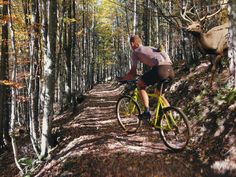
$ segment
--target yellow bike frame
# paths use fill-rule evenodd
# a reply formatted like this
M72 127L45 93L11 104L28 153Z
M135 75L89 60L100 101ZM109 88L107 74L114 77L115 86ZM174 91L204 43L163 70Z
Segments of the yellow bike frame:
M155 92L153 93L148 93L147 91L147 93L150 99L151 98L155 98L157 102L155 114L154 122L150 122L153 126L155 128L160 128L171 129L171 123L170 123L168 118L167 118L165 114L165 116L167 125L167 127L162 127L158 126L159 113L161 108L164 108L169 106L168 104L167 106L164 100L166 100L166 99L162 93L162 89L161 87L161 91L155 90ZM137 103L138 101L140 99L139 97L139 93L137 88L135 88L132 95L132 99L136 101ZM168 116L170 117L172 124L177 125L172 115Z

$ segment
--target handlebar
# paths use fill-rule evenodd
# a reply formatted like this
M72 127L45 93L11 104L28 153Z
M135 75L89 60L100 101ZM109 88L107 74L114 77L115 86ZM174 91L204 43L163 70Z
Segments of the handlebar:
M136 84L137 80L138 79L135 79L131 80L124 80L118 81L119 83L124 84Z

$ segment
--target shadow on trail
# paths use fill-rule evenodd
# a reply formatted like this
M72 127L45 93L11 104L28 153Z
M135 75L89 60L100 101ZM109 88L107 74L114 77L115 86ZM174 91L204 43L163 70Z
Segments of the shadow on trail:
M108 84L103 84L97 86L86 95L86 99L82 104L78 106L76 115L66 114L56 118L54 130L59 134L60 143L52 152L52 158L36 176L50 176L51 173L54 176L121 176L129 177L140 176L165 176L172 177L195 176L194 172L191 165L182 161L186 153L179 154L171 153L164 145L160 138L158 131L154 131L143 124L137 133L133 134L126 134L121 128L116 120L115 109L117 99L122 89L120 87L116 88Z

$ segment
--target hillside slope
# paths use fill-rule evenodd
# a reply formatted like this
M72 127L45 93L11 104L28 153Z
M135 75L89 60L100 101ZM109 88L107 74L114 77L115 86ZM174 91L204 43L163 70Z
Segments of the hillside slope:
M53 124L53 132L57 137L59 143L50 153L50 158L46 162L40 163L36 161L32 166L27 166L30 176L83 176L87 177L94 176L124 176L128 177L141 176L195 177L233 177L236 173L236 150L235 141L236 129L235 125L236 119L234 104L236 93L224 88L226 84L228 76L227 70L218 75L217 81L213 90L208 88L207 77L207 64L203 63L189 72L180 67L176 69L176 78L174 83L166 94L172 105L181 107L188 116L191 123L191 127L193 134L189 147L181 153L174 153L166 148L160 138L159 134L143 124L140 129L136 134L128 135L122 131L117 122L115 114L115 108L116 102L123 88L114 83L97 85L91 91L86 94L85 99L82 103L78 105L77 111L73 113L69 111L59 116L55 116ZM15 166L11 150L0 156L0 176L19 176L18 171ZM32 149L29 142L18 139L22 142L18 152L25 157L33 157Z
M188 116L192 123L193 136L192 141L193 149L196 154L195 160L202 164L202 166L207 167L206 174L210 174L214 172L214 176L218 175L227 176L236 176L236 125L235 127L236 119L236 91L231 89L230 90L229 77L229 73L227 69L224 69L223 72L217 74L214 83L213 88L209 88L208 80L210 73L208 73L208 69L209 63L206 61L190 71L184 71L181 67L177 69L177 75L174 83L167 94L173 105L177 105L182 108Z

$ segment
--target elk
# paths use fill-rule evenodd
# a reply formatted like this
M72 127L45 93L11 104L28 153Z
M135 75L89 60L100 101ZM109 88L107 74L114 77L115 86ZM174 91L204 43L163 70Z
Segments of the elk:
M209 82L210 86L211 87L212 87L213 81L215 74L217 68L222 69L222 67L221 60L226 53L227 53L228 47L227 42L228 26L228 22L222 25L214 27L208 31L204 33L204 24L206 20L214 16L220 12L221 12L222 8L219 9L214 13L210 15L206 15L203 17L201 19L197 11L198 10L193 10L195 6L194 6L188 10L187 9L188 3L187 3L185 8L180 12L181 16L184 20L188 22L188 27L186 28L187 32L191 33L196 39L197 40L197 44L201 52L205 54L212 54L216 57L211 59L211 77ZM190 18L190 14L191 15L197 16L197 20L195 21ZM192 13L195 11L197 13Z

